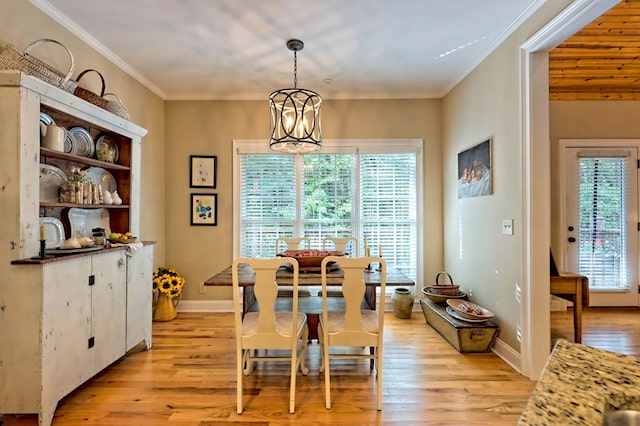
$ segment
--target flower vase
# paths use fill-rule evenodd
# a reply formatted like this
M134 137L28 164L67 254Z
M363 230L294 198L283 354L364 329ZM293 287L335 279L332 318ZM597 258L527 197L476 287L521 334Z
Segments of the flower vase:
M162 293L157 294L157 300L154 308L153 317L153 321L170 321L176 318L177 314L176 307L179 300L177 297L175 302L168 294Z

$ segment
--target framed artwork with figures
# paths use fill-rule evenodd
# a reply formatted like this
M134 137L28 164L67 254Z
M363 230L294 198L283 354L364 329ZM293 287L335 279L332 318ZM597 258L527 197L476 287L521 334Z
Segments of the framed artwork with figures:
M458 154L458 199L473 197L484 196L493 194L492 169L492 158L491 153L492 137L470 148L463 151Z
M190 155L190 188L205 188L216 189L216 176L217 156L212 156Z
M191 225L198 226L217 226L217 194L206 194L198 193L196 194L191 194Z

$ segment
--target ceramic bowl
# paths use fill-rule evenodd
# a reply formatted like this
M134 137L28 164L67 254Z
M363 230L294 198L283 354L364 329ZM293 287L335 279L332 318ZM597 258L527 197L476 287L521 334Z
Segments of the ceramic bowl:
M297 260L301 268L320 268L323 258L330 256L344 256L346 252L338 251L312 250L289 250L284 252L278 253L278 256L283 257L292 257Z

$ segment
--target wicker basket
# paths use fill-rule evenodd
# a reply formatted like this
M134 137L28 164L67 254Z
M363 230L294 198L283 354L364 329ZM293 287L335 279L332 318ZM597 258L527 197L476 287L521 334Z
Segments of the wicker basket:
M102 108L106 109L108 102L107 100L103 98L105 90L105 82L104 78L100 72L96 70L92 69L88 69L81 72L78 76L76 81L79 83L81 78L89 72L93 72L97 74L100 78L101 84L101 90L99 95L92 92L80 86L76 87L74 91L74 95L84 100Z
M454 296L459 294L459 286L454 284L452 279L450 275L446 272L440 272L436 275L435 284L429 287L432 293L440 294L445 295L450 295ZM449 283L440 284L439 280L442 275L448 277Z
M34 76L44 81L60 88L70 93L74 92L77 86L77 82L71 79L75 66L75 61L71 52L60 42L50 39L39 39L30 44L22 51L18 50L11 44L7 45L0 55L0 70L18 70L26 74ZM69 68L66 74L56 69L51 65L31 55L30 51L36 47L45 43L54 43L63 47L70 58Z
M111 96L115 97L115 100L108 100L107 105L105 109L117 115L118 116L127 120L130 120L130 116L127 109L124 105L121 99L116 95L112 93L106 93L102 96Z

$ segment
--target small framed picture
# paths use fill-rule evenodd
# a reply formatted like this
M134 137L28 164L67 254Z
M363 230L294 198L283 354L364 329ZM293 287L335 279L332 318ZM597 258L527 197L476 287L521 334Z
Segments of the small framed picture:
M190 155L190 188L209 188L216 189L216 176L217 156L208 156Z
M206 194L198 193L196 194L191 194L191 225L198 226L217 226L217 194Z

